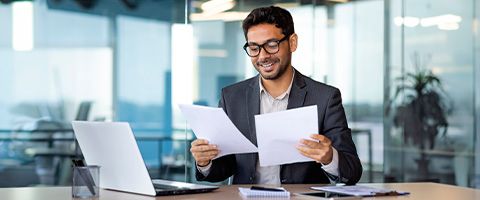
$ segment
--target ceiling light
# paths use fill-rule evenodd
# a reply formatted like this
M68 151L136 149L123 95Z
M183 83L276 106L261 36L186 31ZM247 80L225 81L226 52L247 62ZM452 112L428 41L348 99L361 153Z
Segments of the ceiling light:
M459 24L457 23L440 23L442 24L438 24L438 28L441 30L455 30L459 29Z
M416 17L408 17L408 16L403 19L403 24L408 27L413 27L417 26L420 22L420 19Z
M402 26L403 24L403 18L401 17L395 17L394 20L394 24L397 26Z
M423 27L436 26L437 26L443 23L458 23L462 21L462 19L460 16L449 14L445 15L443 15L431 17L429 17L421 19L421 24Z
M31 51L33 48L33 3L29 1L19 1L12 3L12 46L15 51Z
M241 21L246 18L249 13L250 12L221 12L223 13L212 14L198 13L194 13L190 14L190 20L195 21L210 21L214 20L231 21Z
M206 2L201 5L201 8L205 14L214 14L223 12L231 9L235 6L236 2L233 0L211 0Z

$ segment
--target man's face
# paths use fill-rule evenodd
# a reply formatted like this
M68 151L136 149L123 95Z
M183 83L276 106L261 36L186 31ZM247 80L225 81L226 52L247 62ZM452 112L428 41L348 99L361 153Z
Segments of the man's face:
M291 65L291 56L292 52L296 50L296 34L292 34L287 40L285 40L279 44L279 50L277 53L271 54L267 52L262 48L259 55L255 57L251 57L251 61L256 70L260 73L263 78L267 80L275 80L282 76L285 72ZM256 44L261 45L267 42L272 41L277 41L281 40L284 36L281 29L277 28L272 24L260 24L248 28L247 39L248 44Z

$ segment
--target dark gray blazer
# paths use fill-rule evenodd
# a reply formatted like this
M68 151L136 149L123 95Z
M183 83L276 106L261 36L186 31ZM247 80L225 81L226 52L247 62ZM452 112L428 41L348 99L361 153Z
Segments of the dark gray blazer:
M321 164L314 162L305 162L281 165L280 179L282 184L295 183L330 183L328 176L337 182L341 182L349 184L354 184L358 182L362 173L362 167L356 151L356 148L352 140L351 131L348 127L344 110L342 105L340 91L335 88L322 83L317 82L310 78L303 75L295 70L295 74L293 83L289 97L287 109L313 105L317 105L318 111L318 125L320 134L323 134L332 141L332 146L338 151L339 165L339 178L327 173L321 168ZM257 76L222 89L222 95L220 101L220 105L235 125L253 144L257 145L254 115L260 114L260 104L259 75ZM224 156L212 161L212 165L209 175L203 176L197 169L196 176L197 180L202 181L218 182L224 180L233 175L233 184L252 184L256 183L256 166L258 158L258 153L250 153L248 154L241 154Z

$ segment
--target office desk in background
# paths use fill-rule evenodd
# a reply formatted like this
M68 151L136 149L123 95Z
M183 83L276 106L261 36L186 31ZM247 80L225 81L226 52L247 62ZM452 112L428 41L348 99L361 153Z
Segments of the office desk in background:
M4 129L0 129L0 142L22 142L43 143L47 144L51 151L50 153L56 156L59 152L52 148L54 142L75 142L73 135L67 135L64 137L53 137L48 133L73 133L73 129L57 129L35 130L22 130ZM190 144L193 140L190 137L186 138L175 138L169 135L153 134L151 135L144 134L140 135L135 135L136 140L139 142L145 141L146 142L158 142L158 150L159 162L161 162L162 157L163 142L186 142L188 149ZM65 150L60 150L62 155L65 154L72 157L80 157L80 152L76 143L74 143L76 149L69 152L65 152ZM142 129L138 132L159 132L162 130L152 129ZM40 153L46 154L47 150L44 148L40 149ZM38 152L32 152L29 154L35 154ZM33 134L35 133L43 133L41 134Z
M365 198L363 199L388 200L394 199L417 200L452 200L456 199L463 200L471 200L480 199L480 190L435 183L390 183L386 184L361 184L364 185L393 189L401 191L407 191L412 194L404 196L388 197ZM231 185L224 186L215 191L208 193L186 195L153 197L106 190L101 190L99 200L152 200L156 199L161 200L165 199L188 200L208 200L212 199L241 200L242 198L238 192L238 187L243 185ZM0 199L5 200L71 200L71 187L27 187L25 188L0 188ZM314 192L308 188L315 185L306 185L300 184L298 185L282 185L288 190L293 193L300 192ZM314 198L308 197L293 196L289 199L312 199ZM249 187L244 185L242 186Z
M1 170L16 171L16 167L30 165L30 168L24 168L30 171L34 171L40 179L22 179L19 183L0 179L0 185L5 186L21 186L34 184L55 185L66 185L70 184L71 180L68 176L70 168L70 159L82 157L80 150L74 139L72 129L40 129L28 130L6 129L0 129L0 175L7 172ZM163 135L162 129L140 129L135 130L144 134L134 135L138 143L146 142L156 143L157 149L157 167L152 162L150 168L151 175L156 178L169 179L173 179L181 181L188 181L193 179L191 167L191 156L188 150L192 141L191 137L175 137L172 135ZM185 149L165 151L164 146L174 142L186 145ZM54 157L61 161L48 165L37 165L45 162L36 162L36 158L52 158ZM56 172L48 174L38 174L39 171L47 171L47 170ZM182 155L182 160L176 159L174 152ZM174 131L180 132L185 132L185 130L174 129ZM169 156L174 159L164 159ZM35 168L41 168L41 170L35 170ZM53 136L54 132L58 135Z

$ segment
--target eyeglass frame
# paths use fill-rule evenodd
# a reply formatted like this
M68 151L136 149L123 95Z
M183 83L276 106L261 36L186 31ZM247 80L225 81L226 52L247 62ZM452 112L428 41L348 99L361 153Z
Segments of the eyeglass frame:
M290 35L287 35L283 37L283 38L279 40L273 39L264 43L260 45L261 44L255 44L249 45L248 42L245 43L243 47L244 50L249 57L256 57L260 55L262 49L263 49L269 54L273 54L278 53L280 49L279 47L281 42L288 40ZM276 42L277 44L277 51L275 52L270 52L263 46L271 42ZM255 46L259 47L259 49L258 54L253 56L249 54L247 48L250 46Z

